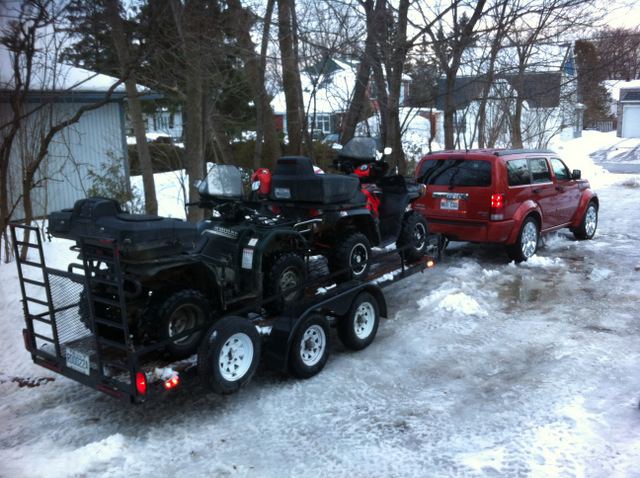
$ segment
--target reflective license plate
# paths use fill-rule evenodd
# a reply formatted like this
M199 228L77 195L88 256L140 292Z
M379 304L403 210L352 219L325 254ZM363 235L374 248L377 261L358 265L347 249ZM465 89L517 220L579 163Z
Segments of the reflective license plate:
M443 198L440 205L442 210L459 210L459 200L457 199L449 199Z
M68 367L80 372L86 375L90 375L90 363L89 356L83 353L67 347L66 352L66 363Z

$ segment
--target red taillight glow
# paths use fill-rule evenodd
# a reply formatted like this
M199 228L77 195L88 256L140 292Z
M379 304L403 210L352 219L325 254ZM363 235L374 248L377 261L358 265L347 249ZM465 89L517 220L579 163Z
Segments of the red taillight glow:
M179 377L177 376L175 376L165 381L164 386L166 390L171 389L175 387L179 384Z
M137 389L140 394L145 395L147 391L147 383L145 375L141 372L138 372L136 376L136 383Z
M504 220L504 194L491 194L491 220Z
M29 342L28 333L26 329L23 329L23 338L25 347L29 352L31 351L31 347Z

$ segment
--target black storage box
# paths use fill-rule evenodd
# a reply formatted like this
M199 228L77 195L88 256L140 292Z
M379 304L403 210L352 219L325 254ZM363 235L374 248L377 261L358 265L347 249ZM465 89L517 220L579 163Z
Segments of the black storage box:
M52 213L49 217L49 232L54 236L78 241L81 237L87 243L97 245L104 239L116 241L123 257L131 259L148 259L181 252L194 247L199 235L196 224L178 219L144 214L131 214L123 212L117 201L101 198L87 198L76 202L73 209Z
M275 200L293 202L301 202L325 204L348 202L359 188L359 179L355 176L349 176L334 174L315 174L310 160L306 157L285 157L278 160L274 173L271 179L271 186L270 199Z

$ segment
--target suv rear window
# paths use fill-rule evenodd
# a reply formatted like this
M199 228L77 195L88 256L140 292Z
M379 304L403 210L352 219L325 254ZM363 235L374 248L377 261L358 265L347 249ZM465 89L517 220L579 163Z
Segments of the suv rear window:
M450 158L448 159L428 160L423 162L418 177L420 182L426 185L451 186L484 187L491 187L491 162L486 160L469 160L461 158Z

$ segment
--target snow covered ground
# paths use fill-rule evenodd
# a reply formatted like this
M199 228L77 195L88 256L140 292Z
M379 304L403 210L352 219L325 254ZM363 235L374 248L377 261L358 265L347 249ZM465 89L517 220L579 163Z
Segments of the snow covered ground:
M521 265L510 264L500 246L455 244L434 268L385 289L390 316L382 322L374 344L359 353L347 351L334 339L328 366L317 376L303 382L260 369L250 384L238 394L224 398L197 388L179 390L164 400L131 407L32 364L21 340L23 321L15 264L0 265L0 313L5 331L0 337L0 476L7 477L174 477L525 477L640 477L640 324L638 306L640 301L639 176L604 174L588 155L616 144L615 135L587 132L584 138L555 146L571 168L581 169L601 198L599 229L593 241L579 242L567 231L549 236L535 258ZM70 259L64 241L45 244L49 265L63 268ZM162 184L165 199L172 208L179 203ZM27 381L40 386L19 386Z

